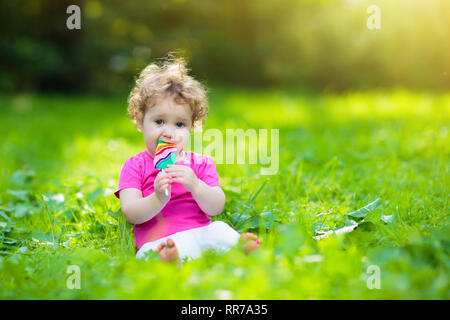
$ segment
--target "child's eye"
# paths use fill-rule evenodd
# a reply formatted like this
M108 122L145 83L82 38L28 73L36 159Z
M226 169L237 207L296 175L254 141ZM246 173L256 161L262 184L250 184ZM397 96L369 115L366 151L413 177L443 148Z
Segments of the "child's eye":
M159 125L163 123L163 120L159 119L154 122Z
M184 123L180 122L179 123L178 121L177 126L181 128L182 127L184 127Z

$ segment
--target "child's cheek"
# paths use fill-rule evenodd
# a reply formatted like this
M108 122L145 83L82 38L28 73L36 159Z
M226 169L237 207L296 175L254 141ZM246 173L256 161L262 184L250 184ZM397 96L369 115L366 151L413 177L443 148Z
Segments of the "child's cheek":
M185 142L183 141L177 144L177 148L179 152L183 151L185 144Z
M178 148L183 148L185 145L187 141L187 138L185 133L184 132L179 134L178 134L176 138L176 144Z

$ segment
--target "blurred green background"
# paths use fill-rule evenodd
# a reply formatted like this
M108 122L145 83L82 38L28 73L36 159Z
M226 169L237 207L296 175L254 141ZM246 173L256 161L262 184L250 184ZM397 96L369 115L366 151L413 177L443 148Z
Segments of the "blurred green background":
M370 0L244 0L212 1L208 0L116 1L17 0L0 3L0 27L2 31L0 46L0 89L6 91L21 90L108 93L123 93L129 90L134 76L153 59L163 56L173 50L180 50L188 59L194 75L208 84L219 83L250 86L298 85L314 89L341 90L359 88L403 86L414 88L448 89L450 85L450 36L450 3L446 0ZM81 30L68 30L66 26L66 7L77 3L81 9ZM381 8L381 30L369 30L365 24L370 15L365 11L373 3Z
M0 2L0 207L0 299L433 299L450 299L450 248L449 227L450 145L450 2L446 0L334 1L293 0L163 1L61 1L18 0ZM261 249L246 257L237 246L224 256L210 252L180 269L162 262L155 255L148 261L136 260L132 227L124 218L114 193L123 161L144 149L143 139L126 115L126 100L138 73L147 64L174 51L187 58L192 75L209 87L210 112L205 129L279 129L279 172L273 176L261 176L260 165L216 165L226 200L224 212L213 218L225 221L240 232L253 231L263 239ZM67 8L74 3L81 7L81 30L66 29ZM368 30L368 6L375 4L381 9L381 30ZM81 272L81 289L73 290L67 285L69 265L79 265ZM374 265L381 269L381 289L368 288L368 268ZM358 224L358 228L348 233L330 235Z

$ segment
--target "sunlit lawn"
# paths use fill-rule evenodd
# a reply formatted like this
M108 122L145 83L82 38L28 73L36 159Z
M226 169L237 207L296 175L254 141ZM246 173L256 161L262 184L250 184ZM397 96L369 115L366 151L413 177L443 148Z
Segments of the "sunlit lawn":
M131 228L122 217L118 200L113 195L123 161L144 149L143 140L126 115L126 97L114 98L44 95L4 95L0 97L0 292L0 298L49 299L116 299L357 299L450 298L448 277L450 268L449 187L450 95L400 90L330 94L311 94L272 90L236 90L229 88L213 88L210 98L211 111L205 129L218 128L225 134L225 128L279 129L280 165L277 175L259 175L260 165L217 164L217 169L228 200L224 212L217 217L241 231L250 230L258 232L263 239L262 249L246 256L237 247L224 255L208 252L200 259L187 263L179 270L152 257L147 262L134 259L134 241ZM72 265L80 266L81 289L69 290L67 268ZM351 232L317 239L328 231L357 224L358 228ZM375 282L378 269L380 277L380 288L369 289Z

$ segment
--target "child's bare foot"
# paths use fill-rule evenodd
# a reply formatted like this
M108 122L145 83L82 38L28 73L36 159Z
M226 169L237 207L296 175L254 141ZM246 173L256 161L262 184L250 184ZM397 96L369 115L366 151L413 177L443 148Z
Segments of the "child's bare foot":
M167 244L163 242L161 242L157 248L158 253L160 254L161 258L162 261L170 263L171 262L180 262L179 256L178 255L178 251L173 240L171 239L167 239Z
M252 233L248 232L241 236L243 248L245 253L248 254L252 251L257 250L255 249L259 248L261 241L261 239L257 237L258 236Z

